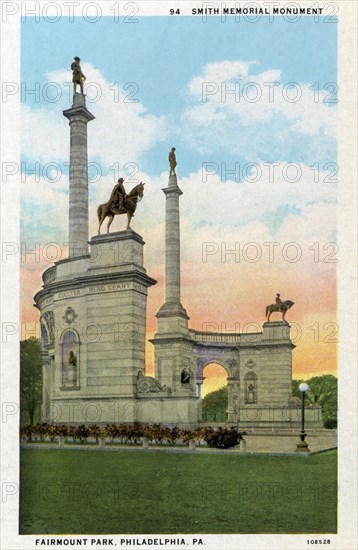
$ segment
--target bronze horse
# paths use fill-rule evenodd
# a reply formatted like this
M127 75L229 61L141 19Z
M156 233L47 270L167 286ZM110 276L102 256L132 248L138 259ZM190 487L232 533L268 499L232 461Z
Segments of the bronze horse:
M109 231L110 226L112 223L115 215L127 214L128 223L127 224L127 229L130 229L130 223L136 209L138 202L143 198L143 194L144 188L145 183L141 182L133 188L127 196L124 205L120 211L115 210L111 208L111 201L103 204L99 205L97 209L98 220L99 222L98 233L99 235L102 224L106 217L110 218L107 225L107 234Z
M291 300L287 300L280 303L272 304L267 306L266 309L266 315L267 321L270 321L270 317L273 312L281 312L282 314L282 320L285 320L285 316L287 311L294 305L294 302L290 301Z

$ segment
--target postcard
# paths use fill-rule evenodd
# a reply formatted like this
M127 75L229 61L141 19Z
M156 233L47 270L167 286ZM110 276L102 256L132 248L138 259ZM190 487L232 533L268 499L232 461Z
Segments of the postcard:
M1 7L2 47L2 489L2 549L46 548L166 548L247 549L356 548L356 271L356 28L356 2L267 1L253 2L137 1L81 2L3 2Z

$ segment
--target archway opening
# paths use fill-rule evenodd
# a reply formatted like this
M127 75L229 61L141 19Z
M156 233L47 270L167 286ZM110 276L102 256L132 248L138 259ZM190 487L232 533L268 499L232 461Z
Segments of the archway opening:
M204 367L203 372L204 381L201 388L201 397L203 398L202 409L202 418L204 422L226 422L227 420L228 399L227 380L228 375L224 367L216 363L210 363Z

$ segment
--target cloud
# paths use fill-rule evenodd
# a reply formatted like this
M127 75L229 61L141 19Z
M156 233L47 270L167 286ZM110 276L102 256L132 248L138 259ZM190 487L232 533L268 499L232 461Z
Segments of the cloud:
M165 117L158 117L150 114L141 102L130 102L137 97L131 97L131 89L126 91L106 81L101 72L89 64L83 64L84 73L89 75L85 89L87 93L87 108L97 117L92 121L88 141L89 159L98 159L108 169L116 163L121 166L128 162L138 162L143 153L165 138L166 134L165 123ZM61 116L61 111L70 108L71 104L72 85L68 86L68 71L56 71L47 75L52 87L47 90L58 90L58 102L48 101L48 107L34 108L26 105L22 107L22 153L25 158L44 163L51 161L56 162L68 162L69 154L69 135L68 122Z
M189 147L212 155L217 169L209 173L198 169L178 182L184 193L181 199L182 301L191 317L190 326L200 329L205 322L226 323L224 330L232 330L236 323L263 322L264 307L279 292L296 302L290 319L307 320L306 338L319 313L325 322L334 319L336 264L324 261L332 251L323 247L335 239L337 185L326 162L335 158L335 109L322 102L314 103L310 84L300 84L303 98L295 104L282 100L284 84L279 70L271 69L257 74L258 62L225 61L209 64L187 84L191 105L183 114L180 129ZM89 159L96 159L107 167L138 161L144 152L156 146L166 136L165 118L151 115L141 103L125 103L125 92L118 90L115 102L113 90L100 72L88 65L82 68L95 84L91 87L88 79L88 94L101 90L101 101L86 104L96 117L89 133ZM155 313L164 300L165 197L162 190L168 183L168 172L156 175L138 172L132 182L128 177L124 183L128 192L140 179L146 182L144 198L139 204L131 227L145 238L145 266L149 275L158 279L158 285L150 289L148 299L148 330L155 332ZM44 246L55 239L62 246L67 239L68 223L68 176L66 171L58 181L28 175L21 189L23 234ZM69 128L60 111L70 106L64 93L61 101L49 108L23 108L23 154L31 162L69 162ZM243 100L236 104L231 93L223 103L220 89L208 96L206 104L202 102L202 83L227 82L226 90L232 89L235 82L245 85L254 82L268 93L267 82L275 82L274 92L277 100L271 103L268 96L255 103ZM89 184L89 237L97 233L96 206L107 201L114 184L113 170ZM49 266L46 261L33 265L23 264L23 305L26 319L33 319L36 313L30 306L32 294L41 284L39 271ZM222 174L221 158L224 154L239 155L258 164L241 173L240 183L224 171L234 167L224 166ZM283 256L284 246L293 241L302 249L302 257L295 264ZM48 74L48 80L61 86L68 78L67 70ZM119 215L112 224L112 231L125 229L126 218ZM213 253L203 262L203 248L207 242L214 245ZM266 243L278 243L273 263L269 258L269 247ZM262 255L258 261L252 261L256 245ZM319 261L314 260L316 242L318 243ZM330 363L330 355L326 354L322 368ZM303 352L295 351L300 361L304 360ZM297 167L286 163L295 160ZM312 158L319 163L314 168ZM294 182L295 171L300 174Z
M336 108L330 102L333 96L321 89L318 95L310 83L284 83L280 70L272 69L255 74L250 71L257 62L223 61L208 64L202 68L202 72L188 83L188 92L193 104L182 113L183 132L189 146L193 147L202 154L211 154L216 151L237 154L251 161L272 160L283 158L304 162L315 160L325 162L335 159Z
M181 226L184 262L201 263L203 242L227 243L228 248L238 242L243 244L254 241L260 243L277 241L281 243L298 242L307 248L306 243L319 242L326 243L334 240L336 223L336 203L337 183L327 182L328 172L316 172L306 165L298 165L291 173L287 168L287 163L281 162L274 167L263 164L256 166L256 173L262 174L258 181L245 180L239 183L232 180L222 182L220 174L208 175L200 170L180 180L179 184L184 193L180 200L181 212ZM34 176L29 176L22 185L22 220L26 235L34 235L33 218L35 212L44 239L56 234L63 240L68 230L68 176L63 176L59 182L53 183L42 178L37 183ZM162 190L167 184L167 172L157 177L139 171L135 179L125 179L127 192L141 180L146 182L144 198L139 204L132 222L133 229L142 234L147 244L149 266L154 267L163 262L164 242L165 198ZM97 206L109 199L114 183L112 173L89 185L89 219L90 235L97 234ZM113 221L112 230L124 229L126 222L125 216L119 216ZM301 175L297 182L287 181L287 175L291 178L298 170ZM213 254L210 260L220 262L220 254ZM105 221L102 231L107 230Z

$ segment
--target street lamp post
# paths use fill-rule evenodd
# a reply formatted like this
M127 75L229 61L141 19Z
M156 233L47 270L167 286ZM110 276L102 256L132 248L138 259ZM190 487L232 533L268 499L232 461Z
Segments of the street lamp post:
M310 452L307 442L305 440L306 435L307 435L305 431L305 400L306 392L308 391L309 387L306 383L302 383L299 385L299 389L302 395L301 421L301 425L300 440L297 444L296 449L297 452Z

